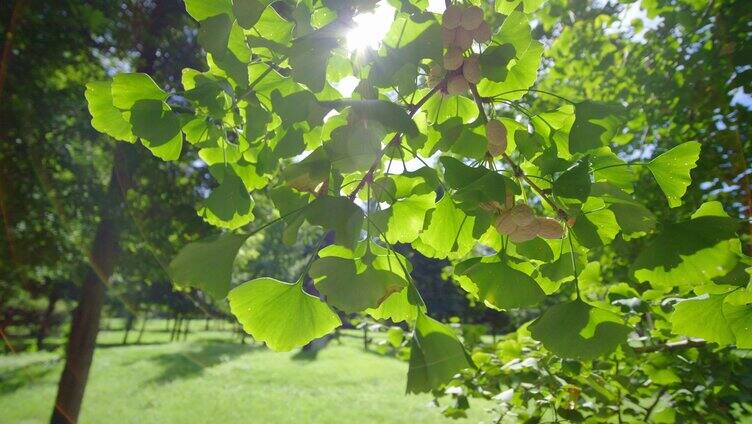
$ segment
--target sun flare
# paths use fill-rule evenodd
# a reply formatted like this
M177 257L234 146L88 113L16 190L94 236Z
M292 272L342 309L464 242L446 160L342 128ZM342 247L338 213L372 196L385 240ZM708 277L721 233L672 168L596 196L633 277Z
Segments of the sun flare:
M352 51L363 50L369 48L375 50L379 48L380 44L387 33L394 19L394 15L395 9L385 1L380 1L376 6L372 12L364 13L354 16L353 19L356 25L346 34L346 41L348 50Z

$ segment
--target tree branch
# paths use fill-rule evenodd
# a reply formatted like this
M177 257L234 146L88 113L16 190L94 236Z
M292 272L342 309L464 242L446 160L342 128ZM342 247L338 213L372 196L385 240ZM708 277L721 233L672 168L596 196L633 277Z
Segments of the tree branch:
M400 146L402 135L401 133L396 133L384 147L378 152L377 156L368 171L348 197L351 200L355 199L359 191L368 183L373 180L373 174L379 166L384 155L388 149ZM408 106L409 111L408 115L411 119L425 103L445 85L446 81L444 80L437 84L416 103Z
M699 339L686 339L681 341L659 345L656 345L637 347L632 348L637 354L651 353L659 351L670 352L682 350L697 347L704 347L708 344L705 340Z
M516 164L508 154L504 153L503 152L502 157L506 163L510 166L516 176L522 179L544 200L551 206L556 213L558 218L563 221L567 221L568 215L566 211L555 203L543 190L524 173L520 166ZM477 90L477 86L474 84L470 84L470 89L476 104L479 109L480 119L484 122L489 122L484 107L484 100L489 100L480 96Z

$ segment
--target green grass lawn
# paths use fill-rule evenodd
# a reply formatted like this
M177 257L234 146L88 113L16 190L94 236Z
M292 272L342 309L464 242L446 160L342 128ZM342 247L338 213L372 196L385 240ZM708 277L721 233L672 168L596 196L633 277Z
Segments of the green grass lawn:
M152 322L139 345L119 346L122 331L101 331L80 419L81 423L236 423L434 423L448 421L440 413L442 407L431 406L431 396L404 395L407 364L397 359L364 351L357 332L341 337L341 345L335 340L314 356L302 356L297 352L275 353L257 345L240 344L239 339L230 331L203 331L203 323L195 322L187 341L169 343L164 322ZM60 353L39 352L0 356L0 423L35 423L48 421L62 364ZM489 421L483 405L475 404L466 422Z

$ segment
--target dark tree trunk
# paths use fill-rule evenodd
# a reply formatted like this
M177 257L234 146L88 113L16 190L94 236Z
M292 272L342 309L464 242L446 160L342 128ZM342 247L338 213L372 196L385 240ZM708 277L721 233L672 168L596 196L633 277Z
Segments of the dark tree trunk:
M185 322L185 326L183 336L183 341L186 341L189 331L190 322L190 318L187 318Z
M179 330L182 323L182 318L180 314L177 314L175 318L174 324L171 333L170 338L170 342L174 341L179 334L180 330Z
M92 361L105 297L105 290L114 269L119 250L119 227L117 213L122 207L124 195L132 185L125 169L128 158L134 154L135 146L117 141L113 158L113 167L106 198L101 211L101 216L89 256L90 268L83 281L80 301L74 312L66 353L66 362L58 386L57 394L50 422L54 424L62 423L67 424L77 422ZM157 0L154 9L148 13L148 24L133 29L145 31L142 44L140 72L152 73L157 55L157 38L166 28L166 17L169 8L174 6L174 0Z
M133 327L135 316L134 314L129 312L127 317L126 320L124 331L124 336L122 341L122 345L126 345L127 343L128 336Z
M48 304L40 320L39 327L37 331L36 340L37 350L43 350L44 339L49 335L51 326L52 316L53 316L55 307L60 297L59 294L59 290L53 288L48 297Z
M130 146L120 142L116 148L114 165L107 197L108 201L103 206L102 219L98 227L91 251L90 258L91 269L87 273L82 287L80 301L74 312L66 354L66 363L60 379L51 423L73 423L77 421L92 360L100 323L101 311L105 297L105 289L113 270L119 248L119 239L118 228L113 210L119 202L120 190L118 186L118 170L126 149Z
M136 344L140 344L145 330L146 324L148 320L148 311L144 313L143 318L139 332L136 342Z

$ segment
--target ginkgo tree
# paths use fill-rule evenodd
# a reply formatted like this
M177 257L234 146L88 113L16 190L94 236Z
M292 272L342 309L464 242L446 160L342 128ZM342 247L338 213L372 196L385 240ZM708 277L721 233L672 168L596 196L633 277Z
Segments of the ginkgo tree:
M646 162L628 162L612 150L628 106L615 99L606 103L533 90L545 47L533 38L527 13L534 2L448 2L442 14L427 10L428 1L392 0L393 21L378 49L347 49L346 37L356 17L377 7L374 0L343 1L185 0L186 11L198 22L198 41L206 52L206 70L183 69L182 91L166 92L147 74L126 73L88 84L86 94L94 128L123 142L140 144L163 161L180 161L183 149L194 149L217 183L196 208L198 215L219 230L215 236L185 246L169 266L174 285L201 289L218 299L227 298L232 312L247 332L273 350L288 351L330 333L341 324L337 311L366 313L376 319L407 323L411 328L407 392L426 392L446 384L462 371L487 364L469 353L452 328L432 318L411 276L411 263L393 247L405 243L427 257L454 261L453 276L468 295L492 309L539 308L543 314L525 327L531 338L554 356L583 362L642 347L644 340L634 336L636 322L580 277L594 266L593 253L619 236L644 247L638 257L623 267L635 282L650 284L652 299L699 296L679 303L671 315L671 334L752 349L752 295L745 257L736 234L737 223L715 202L704 203L687 221L662 222L634 196L639 170L648 169L671 208L680 206L701 152L701 143L688 140ZM246 239L270 225L284 225L285 242L294 243L299 228L305 223L323 228L324 235L296 282L262 277L232 288L233 260ZM557 109L535 113L519 100L526 95L551 97L560 103ZM275 217L255 216L253 191L266 192L276 207ZM352 95L343 95L342 84L357 81ZM304 291L304 282L311 279L319 296ZM512 110L520 119L502 113Z

